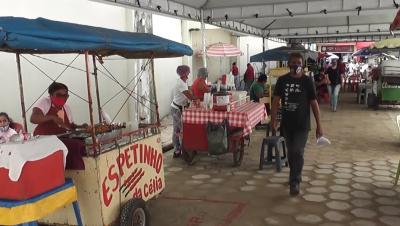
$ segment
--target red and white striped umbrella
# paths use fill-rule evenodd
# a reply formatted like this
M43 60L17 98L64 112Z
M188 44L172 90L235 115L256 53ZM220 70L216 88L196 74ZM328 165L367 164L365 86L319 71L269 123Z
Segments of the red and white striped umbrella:
M240 56L244 54L238 48L231 44L223 43L216 43L208 46L206 50L206 54L207 56L220 57L227 57Z

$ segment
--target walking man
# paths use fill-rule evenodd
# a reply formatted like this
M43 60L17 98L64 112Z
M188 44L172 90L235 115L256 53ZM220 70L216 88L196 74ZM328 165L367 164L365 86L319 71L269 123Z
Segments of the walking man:
M310 130L310 105L313 112L317 126L316 131L316 136L321 137L323 133L320 121L320 113L312 80L303 73L302 68L303 58L301 54L297 53L292 53L289 57L289 61L290 73L280 77L277 82L275 87L273 100L271 126L275 131L277 127L277 112L281 102L282 110L282 119L280 127L281 133L285 138L288 151L288 156L290 171L289 181L290 187L290 195L298 195L300 191L301 176L304 163L304 149L308 138L308 134Z

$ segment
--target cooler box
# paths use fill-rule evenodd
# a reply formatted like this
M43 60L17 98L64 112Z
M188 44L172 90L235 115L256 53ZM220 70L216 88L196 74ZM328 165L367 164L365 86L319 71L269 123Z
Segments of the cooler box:
M215 93L213 96L213 110L218 111L227 111L228 107L228 105L230 109L232 107L231 103L233 102L232 94L227 92L226 93L222 92L223 93Z
M14 182L9 179L9 170L4 168L0 168L0 199L15 200L23 200L31 198L63 185L65 181L64 174L64 162L63 151L60 150L42 159L35 161L29 161L25 163L18 181Z

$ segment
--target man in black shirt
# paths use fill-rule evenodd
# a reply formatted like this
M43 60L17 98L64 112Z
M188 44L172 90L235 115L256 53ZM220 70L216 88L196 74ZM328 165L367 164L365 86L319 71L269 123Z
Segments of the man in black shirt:
M276 130L277 111L281 102L282 110L281 132L285 138L288 151L288 157L290 169L290 175L289 179L291 195L298 195L300 190L301 175L304 162L304 148L306 144L310 127L310 106L314 114L317 126L316 131L316 136L321 137L323 133L319 118L320 114L319 107L316 99L316 95L312 80L303 73L302 68L303 58L301 54L293 53L289 57L289 61L290 73L280 77L277 82L275 87L272 108L272 116L271 123L272 129Z

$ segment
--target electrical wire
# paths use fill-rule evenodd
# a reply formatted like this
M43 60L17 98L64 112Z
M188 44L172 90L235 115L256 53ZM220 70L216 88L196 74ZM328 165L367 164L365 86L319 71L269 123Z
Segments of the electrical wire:
M74 61L78 58L79 54L67 65L64 66L66 66L62 72L54 79L52 78L39 67L32 62L23 55L20 56L24 59L38 70L44 75L48 78L54 82L58 80L69 67ZM47 89L47 87L40 95L29 107L26 111L27 112L31 109L36 102L46 93ZM85 102L88 103L88 101L81 97L77 94L72 91L69 90L70 93L77 97L81 99Z

